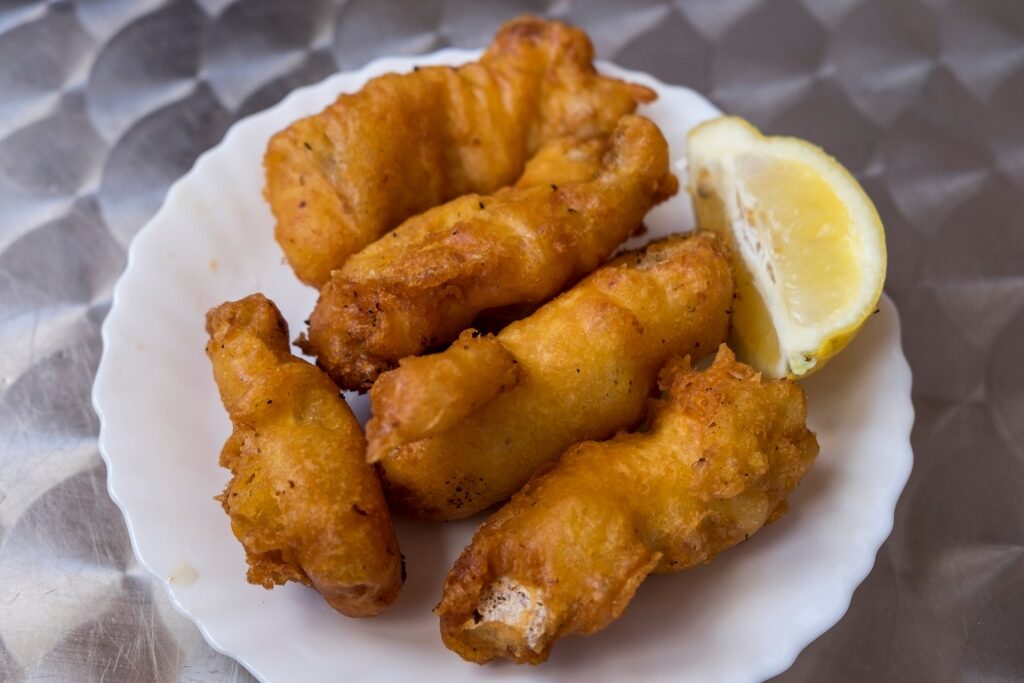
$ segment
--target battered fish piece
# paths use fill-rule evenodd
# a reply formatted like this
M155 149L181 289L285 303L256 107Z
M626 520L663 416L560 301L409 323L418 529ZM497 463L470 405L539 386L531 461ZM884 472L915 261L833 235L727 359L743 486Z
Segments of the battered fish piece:
M365 441L355 418L331 381L317 368L290 354L287 325L274 304L262 295L255 294L239 301L222 304L207 313L206 328L210 336L206 351L212 361L215 379L234 428L222 451L219 463L233 474L223 494L218 497L247 556L249 582L269 588L293 580L314 587L335 610L352 617L373 616L395 601L404 579L401 554L378 478L365 460Z
M620 117L634 111L638 103L654 101L655 93L646 87L598 75L593 66L593 48L585 32L558 22L524 16L503 25L480 61L455 68L444 66L419 68L408 74L389 74L371 80L358 93L342 95L322 113L299 121L272 137L264 159L266 178L265 196L276 219L275 235L300 281L319 288L348 257L412 215L466 193L489 193L516 180L528 158L547 141L566 135L588 136L610 132Z
M298 342L344 389L367 390L380 373L394 367L399 359L451 341L484 310L544 301L598 265L639 226L650 207L676 193L678 183L669 170L668 146L657 126L643 117L627 116L621 119L612 136L579 142L560 139L541 151L526 169L523 182L489 196L467 195L408 220L392 233L349 259L324 287L310 321L308 339Z
M803 390L789 380L765 381L751 368L737 362L724 344L710 369L702 373L691 370L688 360L675 359L661 372L660 385L668 395L654 406L650 430L634 434L620 434L608 442L584 442L569 449L551 471L536 478L481 527L448 575L438 612L444 644L467 660L480 663L499 657L533 665L545 660L556 640L570 634L592 635L620 616L648 574L676 572L709 561L718 553L746 539L786 511L786 497L807 472L819 450L814 434L805 427L806 408Z
M707 354L726 338L733 287L727 251L722 242L709 232L687 237L671 237L614 259L534 314L503 329L497 336L478 336L469 331L443 353L403 360L399 368L382 376L370 392L373 416L367 427L369 460L378 462L391 507L411 516L444 519L465 517L507 499L539 469L553 462L567 447L582 440L606 438L641 421L660 367L675 353Z

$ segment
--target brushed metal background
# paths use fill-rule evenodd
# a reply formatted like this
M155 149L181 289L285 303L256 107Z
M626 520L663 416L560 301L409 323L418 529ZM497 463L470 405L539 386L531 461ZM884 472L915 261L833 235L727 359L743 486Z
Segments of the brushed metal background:
M588 29L601 56L696 89L771 132L802 135L824 146L860 177L887 225L890 266L887 290L902 312L905 349L914 372L916 467L896 512L894 531L843 621L811 645L778 681L1024 681L1024 219L1024 0L654 0L402 2L398 0L85 0L79 3L0 0L0 681L165 681L252 680L242 667L211 650L134 560L120 514L107 496L89 394L100 351L99 330L130 239L159 205L167 188L234 120L273 104L292 89L380 56L486 44L499 21L527 11L563 17Z

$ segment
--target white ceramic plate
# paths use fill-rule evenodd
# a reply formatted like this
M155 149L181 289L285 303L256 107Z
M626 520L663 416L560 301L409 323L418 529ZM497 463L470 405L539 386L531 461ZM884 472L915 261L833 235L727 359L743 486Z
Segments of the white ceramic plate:
M539 668L467 664L442 646L433 614L444 576L481 518L442 525L399 520L398 529L410 576L397 605L375 620L350 620L329 609L314 591L292 584L269 591L246 583L244 555L214 497L228 479L216 459L231 426L218 399L204 347L203 313L218 303L261 290L278 303L295 334L313 306L316 292L296 282L272 237L272 217L261 196L263 151L270 135L300 117L319 111L343 91L356 91L368 78L390 71L408 71L415 64L460 63L474 58L477 52L446 50L425 57L378 60L357 72L338 75L294 93L273 108L240 122L170 190L162 209L136 237L103 329L104 351L94 389L94 405L101 419L100 449L107 462L110 494L124 513L138 560L165 583L176 606L196 623L212 646L235 658L264 681L356 680L356 676L391 681L506 679L580 681L758 681L786 669L802 648L839 619L891 528L895 503L912 467L910 374L900 348L898 315L887 298L855 342L825 370L806 382L811 424L821 443L820 459L791 499L791 514L709 565L683 574L650 578L642 587L624 617L596 636L559 642L550 661ZM601 70L654 87L660 99L641 111L659 124L671 143L673 158L682 159L687 129L719 112L697 93L606 64ZM689 200L684 192L651 213L647 238L693 227ZM365 398L350 401L361 420L367 415Z

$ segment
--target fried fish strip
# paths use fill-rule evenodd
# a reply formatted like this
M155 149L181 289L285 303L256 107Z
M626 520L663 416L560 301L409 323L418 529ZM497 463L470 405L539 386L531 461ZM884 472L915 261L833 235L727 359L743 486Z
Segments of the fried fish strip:
M269 588L290 580L313 586L333 608L351 617L373 616L395 601L403 581L402 558L379 482L365 458L365 441L358 424L337 388L321 371L290 353L287 326L273 302L256 293L239 301L222 304L207 313L208 350L220 394L235 429L221 452L221 464L233 473L220 501L230 518L233 532L244 547L249 565L248 581Z
M379 460L387 496L393 507L413 516L448 519L467 516L508 498L540 468L554 461L568 446L586 439L603 439L640 421L661 367L672 354L687 353L702 357L725 339L733 290L727 251L715 235L703 233L688 237L675 236L618 257L527 318L506 327L496 337L464 335L444 353L404 360L399 368L382 376L370 392L374 417L367 426L370 461Z
M514 181L530 156L548 140L567 135L587 136L610 132L618 119L656 96L649 88L598 75L592 65L593 48L585 32L558 22L523 16L504 25L479 61L458 67L425 67L406 74L388 74L371 80L357 93L343 95L320 114L298 121L271 138L264 160L266 176L265 196L276 219L275 235L298 278L307 284L321 287L346 258L414 214L466 193L489 193Z
M538 154L537 167L527 166L524 183L489 196L467 195L408 220L393 232L349 259L324 287L310 321L308 340L298 342L345 389L367 389L381 372L394 367L399 359L452 340L484 310L517 304L542 302L598 265L639 226L650 207L675 193L678 183L669 170L668 147L655 124L639 116L623 116L611 138L572 142L559 139Z
M716 554L741 541L786 512L786 497L806 473L819 450L815 437L805 426L806 408L802 389L788 380L764 381L753 369L737 362L723 344L712 367L702 374L691 369L688 360L672 360L661 373L660 383L667 396L655 406L650 431L619 435L607 442L585 442L569 449L554 469L534 480L480 528L446 579L442 601L437 609L445 645L467 660L482 663L499 656L534 665L546 659L555 641L567 635L595 633L620 616L645 578L652 573L676 572L711 560Z

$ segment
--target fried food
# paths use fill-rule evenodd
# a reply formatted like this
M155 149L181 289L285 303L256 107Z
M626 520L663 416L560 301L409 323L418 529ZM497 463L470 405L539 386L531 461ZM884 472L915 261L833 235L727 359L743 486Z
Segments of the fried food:
M540 303L597 266L639 226L650 207L675 193L678 183L669 170L668 147L655 124L640 116L623 116L610 138L573 142L561 139L539 153L537 161L526 168L524 182L489 196L467 195L408 220L392 233L349 259L324 287L310 321L308 339L298 341L343 388L366 390L380 373L394 367L399 359L451 341L484 310L524 303Z
M805 426L806 408L803 390L788 380L765 381L752 369L737 362L724 344L710 369L702 373L691 370L688 360L675 359L660 374L660 385L667 395L654 406L651 429L635 434L621 434L605 443L585 442L570 448L552 470L534 480L480 528L449 574L438 611L444 644L467 660L480 663L499 657L535 664L546 659L555 641L567 635L596 633L620 615L648 574L676 572L709 561L718 553L742 541L786 511L786 497L806 473L819 450L815 437Z
M553 461L569 446L585 439L602 439L639 422L655 384L658 370L672 354L706 355L725 339L733 290L727 251L716 236L705 233L687 237L674 236L612 260L564 294L492 337L466 332L444 353L402 360L400 368L381 376L370 392L373 416L367 427L369 459L381 468L386 494L393 508L412 516L447 519L467 516L508 498L538 470Z
M505 23L480 61L455 68L444 66L419 68L408 74L388 74L371 80L357 93L345 94L319 114L296 122L271 138L264 160L266 179L265 195L276 220L275 235L300 281L319 288L347 258L407 218L443 202L468 193L489 193L516 180L528 158L548 140L567 135L587 136L610 132L618 119L656 96L649 88L598 75L592 64L594 50L585 32L558 22L525 17Z
M288 328L273 302L257 293L239 301L222 304L208 312L206 326L210 339L207 348L220 394L235 429L222 450L220 463L233 474L220 500L231 521L234 534L243 545L249 566L248 581L269 588L292 580L314 587L334 609L353 617L373 616L395 601L403 581L402 558L379 482L365 458L365 441L357 421L331 381L320 370L289 353Z

